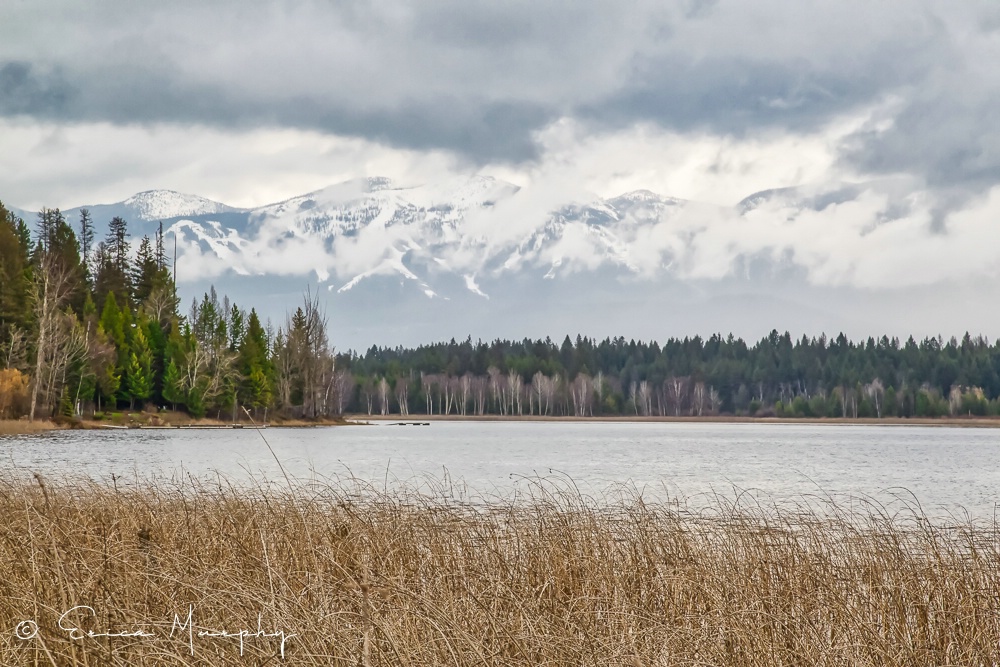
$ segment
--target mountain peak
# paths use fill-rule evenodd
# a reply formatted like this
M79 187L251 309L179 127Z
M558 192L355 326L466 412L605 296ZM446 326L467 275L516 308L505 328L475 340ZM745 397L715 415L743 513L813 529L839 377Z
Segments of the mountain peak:
M231 212L240 210L212 200L198 196L181 193L171 190L148 190L136 194L125 200L122 204L134 210L136 217L143 219L150 220Z
M638 189L620 195L608 201L616 205L629 204L655 203L664 204L682 204L683 200L671 197L667 197L646 189Z
M376 177L368 177L366 180L368 185L368 189L373 192L378 191L392 189L395 187L391 178L375 176Z

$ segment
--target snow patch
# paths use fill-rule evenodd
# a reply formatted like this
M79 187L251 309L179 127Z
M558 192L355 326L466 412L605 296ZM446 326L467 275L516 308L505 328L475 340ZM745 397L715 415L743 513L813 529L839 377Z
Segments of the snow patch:
M483 292L481 290L475 279L475 274L465 274L463 277L467 288L472 292L489 300L489 296Z
M231 207L202 197L180 193L170 190L151 190L135 194L121 203L135 210L137 217L147 220L167 219L183 216L195 216L233 212L244 210Z

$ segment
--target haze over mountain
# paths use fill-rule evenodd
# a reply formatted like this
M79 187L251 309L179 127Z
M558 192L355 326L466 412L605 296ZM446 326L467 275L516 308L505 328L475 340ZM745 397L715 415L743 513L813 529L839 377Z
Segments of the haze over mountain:
M586 335L655 338L723 332L756 339L774 328L813 335L843 331L852 336L959 334L948 323L988 334L996 319L989 311L970 322L968 300L978 298L975 284L956 290L967 274L904 272L894 265L892 237L914 222L906 188L893 181L778 189L754 193L730 207L678 199L644 190L552 204L530 191L492 177L474 176L406 187L384 178L355 179L263 207L242 209L197 196L162 190L145 191L115 204L88 206L100 230L114 214L128 219L134 242L163 224L170 253L176 238L176 271L186 301L214 286L243 307L253 306L279 326L308 289L326 305L337 346L416 344L450 338ZM880 270L896 277L877 285ZM70 222L79 218L77 208L64 211Z

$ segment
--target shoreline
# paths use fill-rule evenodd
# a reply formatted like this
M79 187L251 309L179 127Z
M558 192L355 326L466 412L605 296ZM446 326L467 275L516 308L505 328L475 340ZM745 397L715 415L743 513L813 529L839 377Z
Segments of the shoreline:
M727 416L679 417L657 416L596 416L590 417L522 415L514 416L492 415L382 415L348 414L341 418L314 420L292 419L256 424L247 421L233 422L208 419L192 420L172 420L162 423L112 423L89 419L59 422L48 420L25 421L0 419L0 436L40 435L54 431L69 430L225 430L233 429L262 430L289 428L316 428L342 426L387 425L428 425L433 422L590 423L730 424L756 425L865 426L963 428L1000 428L1000 417L903 418L899 417L875 418L792 418Z
M583 423L711 423L728 424L825 425L892 426L919 426L975 428L1000 428L1000 417L984 417L908 418L900 417L872 418L792 418L728 416L683 416L679 417L661 416L595 416L591 417L523 415L513 416L491 415L382 415L349 414L343 416L348 425L361 424L368 422L387 422L412 424L431 422L520 422Z
M21 419L0 419L0 438L7 436L39 435L56 431L76 430L99 431L142 430L265 430L289 428L313 428L350 425L345 419L322 419L318 420L284 419L273 422L254 424L248 421L233 422L209 419L185 420L170 419L161 423L154 423L150 420L125 422L120 420L116 422L90 419L70 420L61 420L39 419L32 422Z

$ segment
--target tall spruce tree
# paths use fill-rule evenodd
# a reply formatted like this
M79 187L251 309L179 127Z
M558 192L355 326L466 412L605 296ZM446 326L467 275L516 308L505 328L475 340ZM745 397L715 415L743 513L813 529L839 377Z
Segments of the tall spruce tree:
M27 329L30 316L29 295L30 283L30 246L24 243L19 232L19 225L23 225L23 221L13 215L0 202L0 347L4 347L9 341L13 326L22 332Z
M93 273L91 267L91 263L94 240L94 226L92 217L88 208L82 208L80 211L80 233L79 237L80 249L86 282L88 290L93 288Z
M125 376L127 392L131 407L134 408L137 401L142 402L152 397L154 387L153 366L153 353L150 347L147 335L147 323L140 320L131 329L131 339L129 343L129 353Z
M81 315L87 291L86 271L81 259L80 248L76 235L60 210L43 208L38 215L37 226L37 245L33 261L36 266L41 265L46 258L51 258L51 269L66 274L70 290L66 297L66 302L77 315Z
M109 294L114 293L118 304L122 308L129 309L132 303L131 268L127 223L123 218L116 216L111 220L106 238L98 247L95 257L95 300L99 303L103 303Z
M150 240L148 236L143 236L134 263L131 268L131 281L133 289L134 303L138 305L144 303L149 298L159 281L160 268Z

